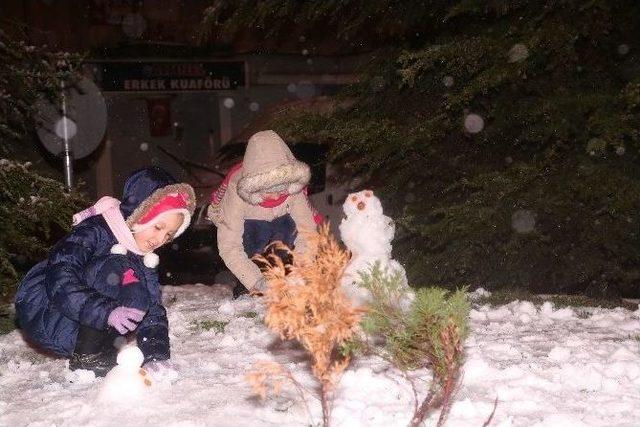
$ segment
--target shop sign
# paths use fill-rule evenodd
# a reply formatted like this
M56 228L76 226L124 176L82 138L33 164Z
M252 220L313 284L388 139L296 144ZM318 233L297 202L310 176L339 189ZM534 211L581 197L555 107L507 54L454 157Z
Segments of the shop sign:
M136 92L168 92L199 91L216 91L233 90L246 86L246 65L244 61L190 61L188 62L103 62L93 64L94 79L103 91Z

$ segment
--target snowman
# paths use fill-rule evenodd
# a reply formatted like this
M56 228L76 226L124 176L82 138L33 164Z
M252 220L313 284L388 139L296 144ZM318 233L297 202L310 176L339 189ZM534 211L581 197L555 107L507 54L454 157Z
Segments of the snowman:
M371 190L365 190L348 195L343 205L343 210L346 217L342 219L339 229L342 240L353 256L345 269L341 282L342 287L348 296L358 305L364 305L371 301L371 292L358 284L361 280L360 273L370 273L373 267L377 263L384 274L390 275L399 274L401 279L401 288L404 296L400 302L402 308L406 308L413 299L414 295L407 283L406 273L401 264L391 258L392 247L391 243L395 233L395 226L393 220L384 214L380 200Z
M136 345L127 345L122 348L118 354L117 359L117 365L112 370L108 372L103 382L98 398L104 402L127 402L132 401L146 394L152 385L152 381L146 370L140 367L144 361L144 357L142 352Z

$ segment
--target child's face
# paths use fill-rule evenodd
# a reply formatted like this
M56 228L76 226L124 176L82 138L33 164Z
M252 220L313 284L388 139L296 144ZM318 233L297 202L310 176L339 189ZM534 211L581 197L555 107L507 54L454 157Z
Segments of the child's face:
M169 213L152 226L135 233L133 235L137 245L143 252L150 252L158 248L171 240L183 222L183 215L179 213Z

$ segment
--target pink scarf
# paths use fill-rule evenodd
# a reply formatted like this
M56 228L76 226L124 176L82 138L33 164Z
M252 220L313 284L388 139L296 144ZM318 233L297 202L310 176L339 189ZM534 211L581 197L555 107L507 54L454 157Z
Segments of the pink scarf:
M110 229L116 238L118 242L128 250L136 254L144 256L146 253L140 250L137 245L131 231L127 225L121 212L119 206L121 202L113 197L105 196L100 199L92 206L84 210L73 215L73 226L77 225L81 222L90 217L97 215L102 215Z
M288 197L289 195L285 193L284 194L280 194L276 199L265 199L258 205L264 208L273 208L278 206L284 202Z

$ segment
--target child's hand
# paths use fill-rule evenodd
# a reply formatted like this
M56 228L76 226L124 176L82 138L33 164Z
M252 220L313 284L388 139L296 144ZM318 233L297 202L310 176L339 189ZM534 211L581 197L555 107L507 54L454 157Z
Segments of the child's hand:
M176 370L175 365L170 360L154 361L150 361L145 364L144 367L146 369L150 372L159 372L165 370Z
M251 290L251 294L263 295L266 292L267 288L267 283L265 278L261 276L261 278L257 280L255 284Z
M158 380L166 379L170 380L178 378L178 371L175 365L169 360L163 360L161 361L151 361L146 363L143 367L145 369L149 372L153 379Z
M131 307L120 306L113 310L109 315L107 323L118 331L122 335L137 328L137 323L143 319L145 312Z

